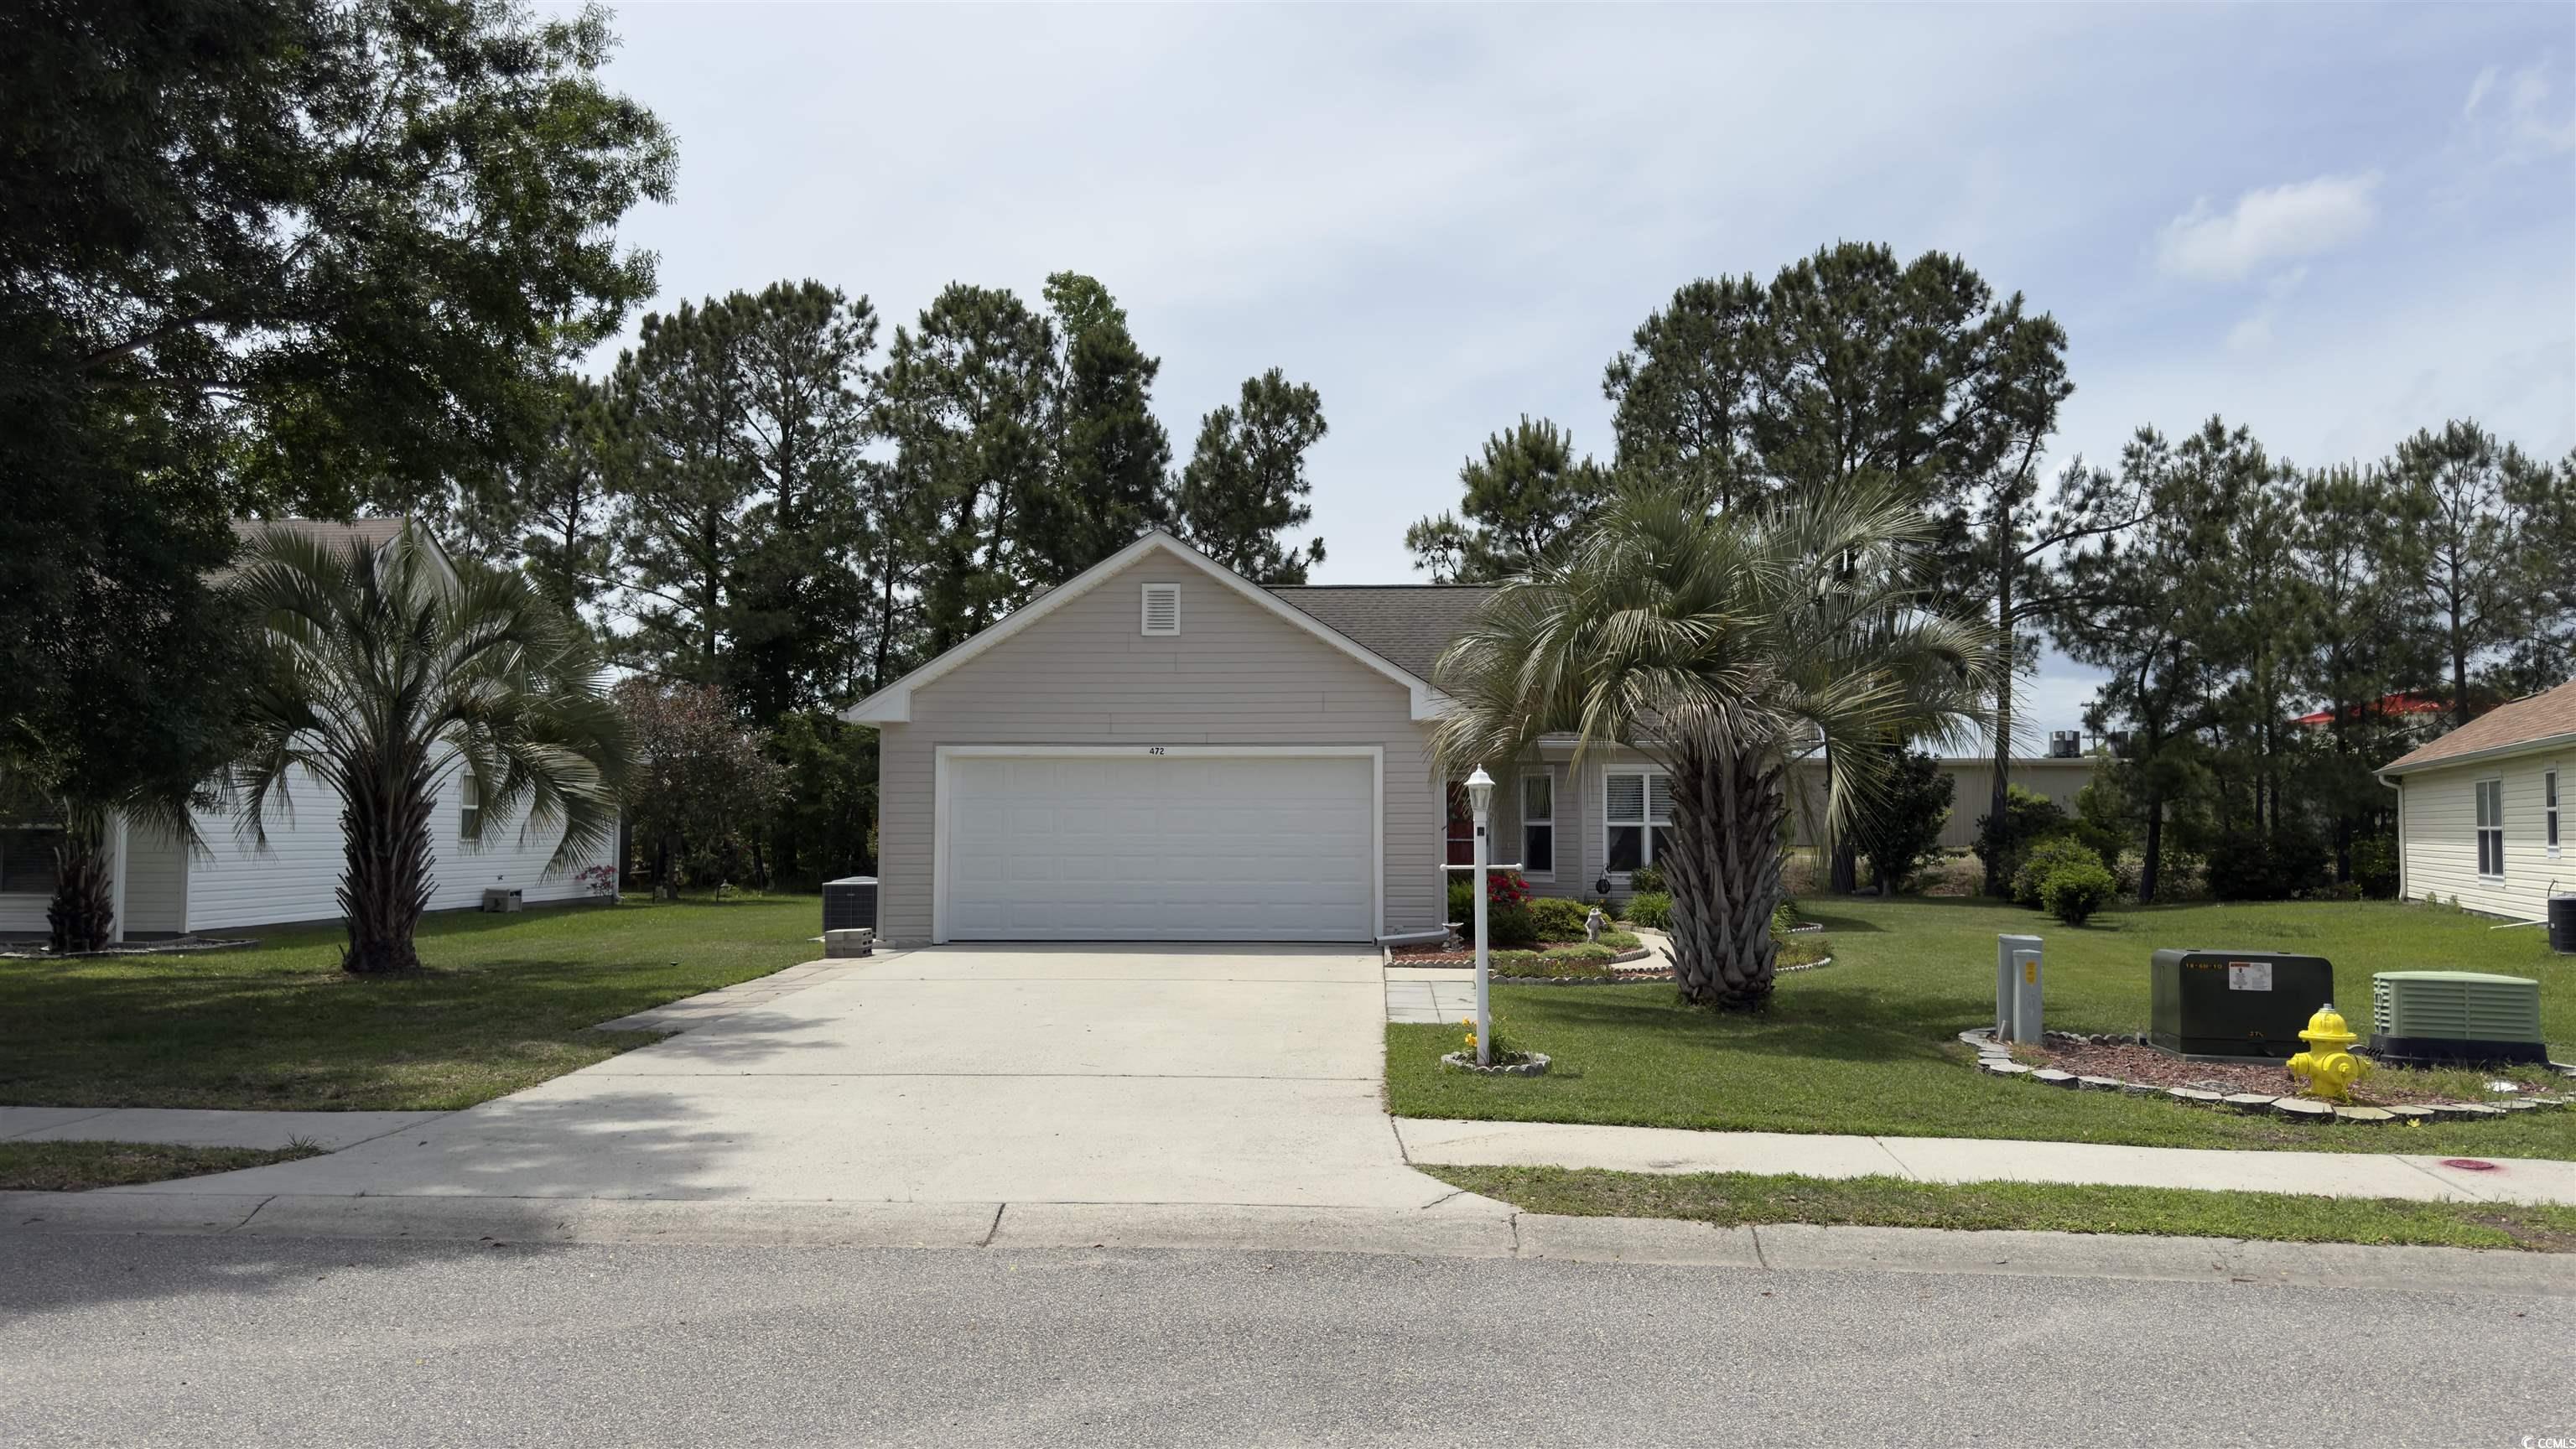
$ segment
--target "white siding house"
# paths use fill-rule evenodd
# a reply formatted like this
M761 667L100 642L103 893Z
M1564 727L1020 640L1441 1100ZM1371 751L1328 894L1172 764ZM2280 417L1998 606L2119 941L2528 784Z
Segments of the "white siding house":
M2517 920L2543 920L2551 893L2576 893L2576 812L2568 798L2576 783L2576 681L2500 708L2429 743L2388 766L2381 777L2399 791L2401 894L2408 899L2454 901L2468 909Z

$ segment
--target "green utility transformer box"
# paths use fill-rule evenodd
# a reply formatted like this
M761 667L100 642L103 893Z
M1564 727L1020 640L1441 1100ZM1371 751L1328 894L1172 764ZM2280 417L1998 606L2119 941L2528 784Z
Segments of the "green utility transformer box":
M2281 1062L2305 1048L2298 1035L2314 1014L2333 999L2333 969L2327 958L2256 951L2163 949L2152 955L2150 1046L2187 1059Z

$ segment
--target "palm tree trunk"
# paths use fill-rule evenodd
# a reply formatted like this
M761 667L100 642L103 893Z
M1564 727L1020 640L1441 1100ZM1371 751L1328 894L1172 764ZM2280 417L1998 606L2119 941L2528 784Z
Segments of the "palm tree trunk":
M58 954L101 950L110 943L114 929L113 879L98 836L74 826L66 830L62 844L55 849L56 881L47 916L50 929L50 949Z
M1729 1010L1755 1010L1767 1005L1775 982L1776 946L1770 932L1771 916L1781 900L1779 830L1787 809L1780 771L1738 756L1676 762L1670 859L1659 854L1674 895L1671 957L1684 1001Z
M428 821L430 801L425 782L416 770L378 772L355 769L342 819L346 868L337 894L351 935L342 966L352 974L375 975L416 971L420 965L414 937L430 893Z

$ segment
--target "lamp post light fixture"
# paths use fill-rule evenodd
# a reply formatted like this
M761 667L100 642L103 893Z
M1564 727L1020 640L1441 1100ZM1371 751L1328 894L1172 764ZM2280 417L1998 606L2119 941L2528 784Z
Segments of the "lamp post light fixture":
M1490 804L1495 783L1480 764L1465 781L1473 820L1473 926L1475 942L1475 998L1477 1066L1491 1066L1492 1029L1489 996L1490 956L1488 937L1488 884Z

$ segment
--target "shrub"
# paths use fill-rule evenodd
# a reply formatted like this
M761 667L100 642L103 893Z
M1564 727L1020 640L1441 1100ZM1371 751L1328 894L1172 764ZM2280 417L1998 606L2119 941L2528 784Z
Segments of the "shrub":
M1799 922L1794 901L1783 899L1774 910L1770 925L1770 933L1775 942L1786 939L1792 930Z
M1488 904L1487 925L1490 946L1497 949L1533 948L1540 943L1540 932L1529 907L1520 903L1495 901Z
M2111 871L2088 851L2086 860L2061 864L2048 875L2040 890L2041 904L2053 916L2071 926L2082 926L2093 914L2111 901L2116 893L2116 881Z
M1955 781L1932 756L1911 751L1895 758L1883 794L1859 830L1861 849L1883 894L1899 894L1920 867L1940 856L1940 837L1949 817L1955 796Z
M2373 836L2354 840L2350 852L2351 879L2370 899L2393 899L2397 893L2399 881L2399 862L2396 840L2389 836Z
M1529 902L1527 907L1541 939L1554 942L1579 942L1585 938L1585 924L1590 908L1581 902L1559 898L1538 898Z
M1466 875L1453 873L1447 881L1446 921L1456 925L1464 932L1472 929L1473 915L1473 889L1472 878Z
M2298 816L2280 821L2269 832L2244 829L2227 831L2212 847L2206 876L2211 894L2222 901L2284 900L2311 892L2327 883L2327 857L2317 832Z
M1669 893L1669 887L1664 874L1659 866L1648 864L1630 872L1629 885L1632 893Z
M2044 908L2042 893L2048 879L2064 867L2085 864L2103 868L2104 862L2094 850L2071 835L2059 835L2032 844L2011 882L2012 899L2018 904L2031 908Z
M1925 896L1942 897L1975 896L1982 891L1983 867L1973 855L1945 853L1934 863L1918 874L1919 892Z
M2015 883L2027 855L2038 842L2067 833L2069 822L2064 810L2044 796L2020 786L2007 784L2006 805L2003 816L1983 815L1979 819L1973 853L1994 877L2019 898Z
M1673 911L1673 901L1671 895L1661 892L1647 892L1633 895L1627 905L1627 919L1634 925L1662 930L1670 928Z

